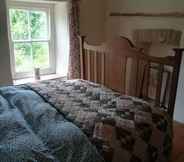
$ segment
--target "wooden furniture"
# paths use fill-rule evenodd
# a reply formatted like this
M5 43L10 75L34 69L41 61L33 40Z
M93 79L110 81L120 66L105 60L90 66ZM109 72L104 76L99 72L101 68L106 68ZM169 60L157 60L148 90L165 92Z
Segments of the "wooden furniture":
M157 83L155 88L156 94L152 100L155 106L162 107L168 112L171 117L173 117L176 95L182 54L184 50L180 48L174 49L174 56L162 57L157 57L149 56L143 53L143 50L136 48L130 40L124 37L120 37L113 40L105 43L101 45L91 45L85 41L85 37L80 37L81 51L81 78L87 80L105 85L105 86L123 94L134 96L145 99L146 100L150 100L149 92L151 71L156 69L157 75ZM167 71L168 67L172 69L172 74L167 76L166 83L163 84L163 77ZM166 100L166 95L168 95L168 103Z

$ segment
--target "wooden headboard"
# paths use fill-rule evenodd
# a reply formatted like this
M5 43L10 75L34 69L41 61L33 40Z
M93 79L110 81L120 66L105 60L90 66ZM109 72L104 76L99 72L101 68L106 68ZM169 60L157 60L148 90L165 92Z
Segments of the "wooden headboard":
M80 37L81 51L81 78L87 80L104 85L120 93L137 97L152 101L157 106L165 108L172 118L173 117L176 95L181 61L182 57L182 53L184 49L178 48L179 49L174 49L173 56L163 57L156 57L150 56L142 52L143 50L136 48L130 40L124 37L120 37L113 40L105 43L101 45L91 45L85 41L85 37ZM149 97L149 91L151 84L150 78L153 77L152 70L156 70L156 77L155 94L154 98ZM169 96L167 101L166 96Z

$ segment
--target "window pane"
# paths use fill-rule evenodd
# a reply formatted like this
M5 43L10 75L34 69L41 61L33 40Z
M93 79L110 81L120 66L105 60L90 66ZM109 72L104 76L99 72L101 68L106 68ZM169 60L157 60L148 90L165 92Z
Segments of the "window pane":
M47 42L35 42L37 43L32 43L33 56L34 66L43 69L49 68L49 46Z
M32 63L31 48L31 44L27 43L15 43L14 46L15 62L16 68L15 66L16 72L30 72L33 68Z
M27 40L29 38L28 23L28 12L26 10L16 9L10 9L10 23L12 39L15 40Z
M47 19L47 14L46 12L38 11L31 11L30 13L31 29L31 35L32 39L46 39L48 38Z

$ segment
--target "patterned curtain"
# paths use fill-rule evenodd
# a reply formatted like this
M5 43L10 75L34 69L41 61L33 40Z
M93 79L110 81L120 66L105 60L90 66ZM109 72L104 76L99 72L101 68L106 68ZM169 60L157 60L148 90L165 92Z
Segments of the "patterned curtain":
M78 37L79 33L79 0L70 0L69 3L69 20L70 44L69 62L68 77L68 79L73 79L80 78L80 45Z

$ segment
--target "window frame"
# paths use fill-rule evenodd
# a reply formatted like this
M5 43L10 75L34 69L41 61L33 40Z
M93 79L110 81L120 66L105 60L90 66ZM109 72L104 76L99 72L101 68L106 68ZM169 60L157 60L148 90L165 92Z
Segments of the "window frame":
M8 27L9 33L10 51L10 55L11 67L13 78L14 79L21 79L31 77L34 75L34 70L30 72L16 72L15 58L14 51L14 46L15 42L25 43L40 42L48 42L49 46L49 63L50 67L46 69L40 70L41 75L46 75L55 74L56 72L56 64L55 45L55 39L54 41L55 35L55 30L54 11L54 4L47 3L27 2L13 1L9 1L8 4ZM9 9L20 9L34 11L43 11L47 13L48 33L48 39L32 40L22 40L14 41L12 40L10 24L11 23L10 20Z

